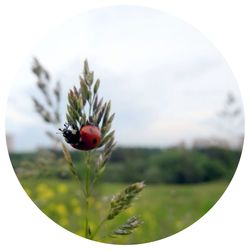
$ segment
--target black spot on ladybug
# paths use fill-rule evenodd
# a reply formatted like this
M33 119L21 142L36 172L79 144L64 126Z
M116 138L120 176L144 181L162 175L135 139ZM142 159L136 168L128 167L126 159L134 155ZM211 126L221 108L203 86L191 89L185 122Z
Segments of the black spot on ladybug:
M84 140L83 141L81 137L78 143L78 144L82 146L85 145L85 141Z
M93 139L93 144L96 144L97 143L97 139L95 139L97 138Z

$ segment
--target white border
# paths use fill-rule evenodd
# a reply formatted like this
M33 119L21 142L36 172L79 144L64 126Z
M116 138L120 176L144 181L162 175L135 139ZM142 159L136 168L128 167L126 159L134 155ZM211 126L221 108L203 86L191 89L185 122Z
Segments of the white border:
M208 0L175 0L171 1L143 0L124 1L120 0L94 0L90 1L76 0L67 1L63 0L35 0L11 0L0 3L0 28L1 32L0 45L0 78L1 88L0 95L1 122L0 137L1 141L0 172L0 249L61 249L94 249L98 248L107 249L125 248L148 249L155 247L164 247L171 250L180 249L204 250L209 249L250 249L248 222L250 222L250 203L249 194L250 186L249 175L250 169L248 165L249 159L249 141L248 130L246 130L245 144L241 161L234 178L226 192L212 210L196 223L179 233L166 239L152 243L132 246L117 246L88 241L68 232L48 219L32 202L23 191L10 165L5 143L4 115L9 87L14 80L15 75L25 57L39 40L48 32L69 18L91 9L98 7L121 4L128 4L151 7L165 11L186 21L200 30L220 51L230 66L240 87L245 108L246 128L249 127L249 88L250 78L249 74L250 42L249 36L250 32L249 26L250 20L248 1L238 0Z

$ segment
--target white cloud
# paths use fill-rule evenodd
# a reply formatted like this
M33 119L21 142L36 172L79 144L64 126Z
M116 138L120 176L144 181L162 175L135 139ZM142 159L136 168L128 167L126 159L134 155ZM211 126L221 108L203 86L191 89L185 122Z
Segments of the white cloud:
M7 111L7 121L11 121L11 123L9 123L9 126L14 126L16 129L20 128L20 129L25 126L35 125L38 122L33 118L32 117L29 113L21 112L14 106L13 105L9 103ZM11 124L12 122L12 125Z

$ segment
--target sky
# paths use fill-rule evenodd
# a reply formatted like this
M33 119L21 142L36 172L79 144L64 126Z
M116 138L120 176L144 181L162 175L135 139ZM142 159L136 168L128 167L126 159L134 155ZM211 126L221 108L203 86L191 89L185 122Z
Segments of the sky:
M8 107L6 114L6 132L13 138L13 150L20 151L34 150L39 146L50 146L51 142L43 132L47 127L35 112L31 100L31 96L41 97L35 86L35 79L30 70L33 56L37 57L45 68L50 72L53 81L61 80L63 92L61 111L65 115L66 99L68 89L79 84L78 78L82 71L84 58L87 58L91 69L101 81L100 94L107 100L112 99L112 109L116 114L113 126L116 131L116 138L118 145L127 146L165 147L184 142L190 145L195 139L220 137L232 140L243 132L243 122L220 120L217 115L224 107L227 94L232 92L242 110L239 89L232 73L224 58L202 33L186 23L168 14L151 9L142 7L117 6L96 9L73 18L56 29L48 31L47 35L33 48L21 67L9 96Z

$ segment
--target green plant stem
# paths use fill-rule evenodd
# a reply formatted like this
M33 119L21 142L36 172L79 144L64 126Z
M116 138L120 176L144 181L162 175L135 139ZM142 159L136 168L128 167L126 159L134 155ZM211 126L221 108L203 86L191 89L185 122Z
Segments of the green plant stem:
M86 213L85 216L85 237L88 238L89 238L89 232L90 234L89 230L88 215L89 203L87 198L86 197L86 201L85 205L86 203L85 208L86 208L85 213Z
M98 226L97 226L95 230L92 234L90 238L91 239L93 239L98 232L102 226L107 220L107 218L105 218L105 220L104 218Z
M91 158L90 152L87 152L87 156L85 164L85 237L88 238L90 237L89 218L88 220L89 205L90 189L90 156Z
M85 200L86 204L86 208L85 227L85 234L86 238L93 239L101 227L107 220L107 218L103 219L100 223L96 228L93 233L91 232L90 231L88 218L89 202L88 200L91 195L91 192L94 184L97 179L97 177L98 176L94 175L94 179L91 181L90 175L91 167L91 152L87 152L86 164L86 168L85 185L85 191L86 195Z

